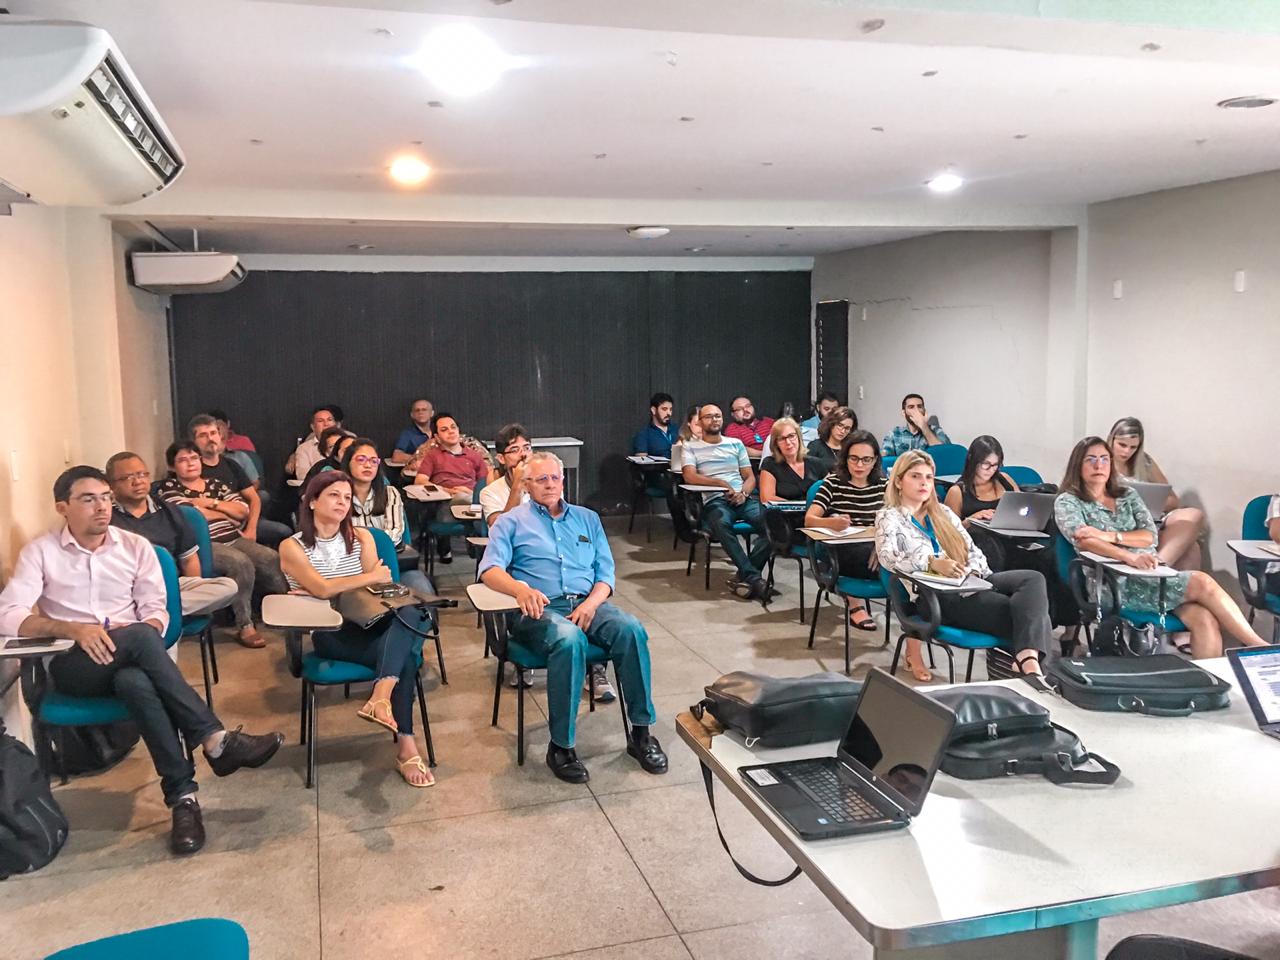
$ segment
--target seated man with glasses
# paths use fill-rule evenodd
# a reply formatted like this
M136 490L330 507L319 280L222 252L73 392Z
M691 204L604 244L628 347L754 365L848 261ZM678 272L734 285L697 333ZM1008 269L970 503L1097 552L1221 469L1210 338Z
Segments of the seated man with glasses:
M196 536L178 508L150 495L151 474L145 462L136 454L128 451L115 454L107 461L105 471L115 502L111 517L111 525L142 536L154 545L165 548L175 558L179 572L183 617L199 616L230 606L239 588L231 577L202 578ZM170 652L176 655L176 644Z
M530 499L525 483L528 462L533 452L530 436L521 424L513 423L500 428L495 438L496 465L493 477L481 491L479 499L485 521L491 527L496 519Z
M651 698L651 676L647 632L636 618L606 602L614 587L614 562L599 516L587 508L566 503L563 497L564 467L557 456L538 451L528 459L526 484L532 499L507 512L491 530L489 543L479 568L481 580L492 589L515 598L522 614L513 628L512 639L547 657L547 696L550 736L546 762L555 775L568 783L586 783L590 776L575 752L575 729L579 692L587 676L585 657L588 644L604 649L614 663L625 696L630 728L626 751L650 774L667 772L668 759L650 729L656 718Z
M165 583L154 547L141 536L111 526L112 495L104 473L91 466L75 466L63 472L54 483L55 510L66 521L61 530L35 538L22 549L12 576L0 596L0 635L70 638L76 646L52 658L48 670L57 691L76 697L119 697L138 726L154 763L167 806L172 810L171 850L176 854L193 854L204 846L205 833L196 793L195 769L184 745L201 746L213 772L220 777L265 764L283 743L283 733L253 735L227 730L185 679L166 653L162 637L168 626Z
M723 432L725 436L742 442L749 452L758 456L763 456L765 443L769 436L774 422L773 418L756 416L754 405L748 396L739 396L734 398L731 404L731 421L724 427Z

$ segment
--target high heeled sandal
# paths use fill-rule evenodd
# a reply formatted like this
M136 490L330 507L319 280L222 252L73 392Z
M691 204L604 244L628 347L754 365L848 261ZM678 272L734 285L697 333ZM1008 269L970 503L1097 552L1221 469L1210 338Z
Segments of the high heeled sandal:
M376 714L378 706L385 705L388 714L392 713L392 708L389 700L383 699L367 701L357 712L357 717L381 726L395 734L399 733L397 726L394 722L385 720Z
M925 667L922 660L917 663L910 652L904 652L904 664L915 680L920 683L932 682L934 679L932 672Z
M406 783L415 788L425 788L435 785L434 777L424 763L420 754L402 761L397 761L397 767L400 774ZM427 778L424 782L417 782L410 780L405 768L411 768Z
M1031 662L1039 663L1039 655L1033 651L1024 651L1024 655L1015 657L1014 660L1019 678L1038 692L1045 693L1057 693L1056 688L1051 684L1043 673L1023 669L1024 664Z

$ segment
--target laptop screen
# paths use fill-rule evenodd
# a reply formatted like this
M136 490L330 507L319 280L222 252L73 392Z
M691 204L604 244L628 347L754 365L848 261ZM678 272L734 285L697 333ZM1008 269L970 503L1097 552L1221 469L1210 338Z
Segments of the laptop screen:
M841 753L858 762L898 795L902 806L914 816L920 811L954 724L954 715L945 707L878 670L873 670L868 676L850 726L840 747Z
M1258 652L1242 651L1237 661L1240 665L1262 714L1264 722L1270 724L1280 724L1280 649L1263 650L1259 647Z

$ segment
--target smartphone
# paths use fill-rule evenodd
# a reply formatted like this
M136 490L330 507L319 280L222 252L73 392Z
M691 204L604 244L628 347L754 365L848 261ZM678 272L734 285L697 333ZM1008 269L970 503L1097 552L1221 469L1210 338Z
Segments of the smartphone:
M48 646L58 639L54 637L14 637L8 639L5 643L5 649L11 649L34 648Z

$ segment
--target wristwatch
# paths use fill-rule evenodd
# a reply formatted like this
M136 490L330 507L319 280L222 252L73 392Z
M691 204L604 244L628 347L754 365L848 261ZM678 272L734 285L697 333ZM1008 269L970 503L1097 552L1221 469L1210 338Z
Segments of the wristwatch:
M1117 546L1121 544L1121 532L1115 531L1113 534L1114 542Z

